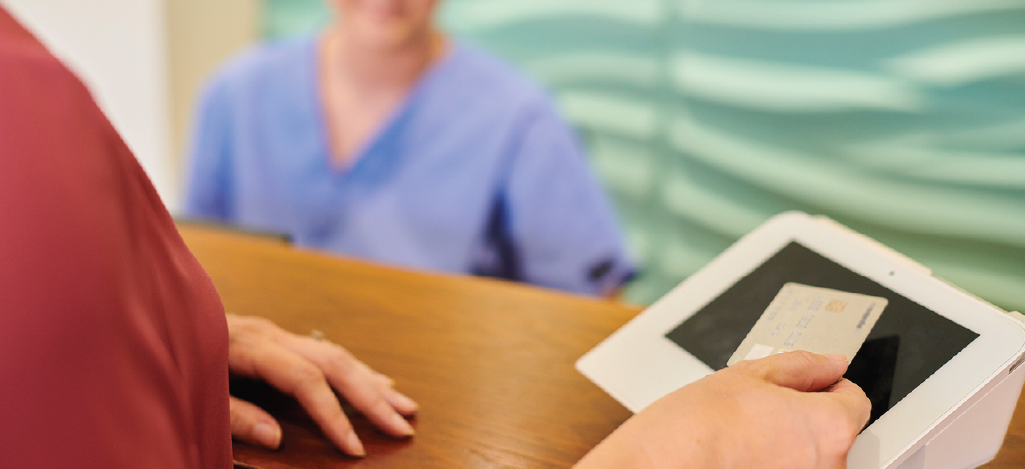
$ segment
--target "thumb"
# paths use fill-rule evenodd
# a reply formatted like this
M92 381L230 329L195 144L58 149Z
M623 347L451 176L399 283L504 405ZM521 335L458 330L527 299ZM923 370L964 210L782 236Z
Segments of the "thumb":
M247 443L265 447L271 449L276 449L280 446L281 438L281 428L275 419L262 409L251 403L237 398L233 396L229 396L231 434L233 438Z
M846 356L837 354L823 355L798 350L779 354L774 354L758 360L742 361L730 368L742 372L751 374L771 383L803 392L819 391L839 381L847 369L849 361Z

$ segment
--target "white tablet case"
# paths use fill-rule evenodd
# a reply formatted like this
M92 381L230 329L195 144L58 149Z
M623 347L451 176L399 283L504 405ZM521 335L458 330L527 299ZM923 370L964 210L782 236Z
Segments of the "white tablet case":
M984 388L967 399L962 406L920 438L918 442L889 467L900 469L961 469L977 467L993 459L1001 447L1025 380L1025 367L1020 367L1020 358L1004 373L987 383Z
M994 459L1001 446L1025 380L1025 367L1020 366L1025 359L1025 348L1008 360L1006 366L988 378L972 393L963 399L943 418L925 430L896 457L878 468L882 469L960 469L976 467ZM627 399L608 383L609 378L598 371L610 360L609 354L594 353L621 333L622 328L580 359L576 365L578 370L631 410L637 411L658 396L648 396L635 400ZM867 244L914 270L931 275L928 269L896 252L827 218L816 217L818 222ZM854 461L849 458L848 465L851 469L876 469L862 461ZM1013 324L1025 329L1025 316L1015 312L1005 313L1016 320ZM708 372L693 368L684 372L695 374L695 380ZM645 373L643 363L632 363L635 373ZM808 217L801 213L789 212L778 217ZM632 360L628 355L617 360ZM692 282L696 275L683 283Z

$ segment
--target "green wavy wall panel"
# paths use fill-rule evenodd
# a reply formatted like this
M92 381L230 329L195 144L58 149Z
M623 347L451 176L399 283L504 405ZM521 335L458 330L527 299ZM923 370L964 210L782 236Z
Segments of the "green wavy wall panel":
M772 214L792 209L827 215L891 246L933 269L939 276L1005 308L1025 310L1025 3L1018 0L630 0L447 0L441 14L447 29L512 61L552 90L563 113L577 126L590 150L592 163L613 198L643 273L628 289L628 300L650 303ZM320 1L268 0L268 35L277 36L310 30L325 22L327 12Z

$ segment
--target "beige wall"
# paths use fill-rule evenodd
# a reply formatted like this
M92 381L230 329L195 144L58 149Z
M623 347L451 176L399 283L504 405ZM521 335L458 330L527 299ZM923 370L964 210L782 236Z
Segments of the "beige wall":
M209 75L226 59L259 38L263 0L165 0L168 38L169 77L172 141L171 167L176 181L181 185L185 184L181 174L184 164L185 152L190 138L191 122L197 97Z

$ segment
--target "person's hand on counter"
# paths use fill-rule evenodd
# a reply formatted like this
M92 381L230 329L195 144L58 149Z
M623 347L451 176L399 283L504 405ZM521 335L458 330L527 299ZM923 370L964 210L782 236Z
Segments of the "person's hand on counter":
M847 454L855 439L868 420L871 408L869 400L858 386L842 377L847 370L848 360L842 356L824 356L801 351L795 351L750 361L742 361L682 388L660 399L627 421L583 458L576 469L609 468L702 468L747 467L799 469L836 469L846 467Z
M386 434L396 437L409 437L415 432L405 418L414 415L418 409L415 402L393 389L393 380L371 369L337 344L307 336L301 336L285 331L266 319L228 314L229 346L229 369L232 374L261 379L283 392L294 396L337 448L350 456L364 456L365 451L333 392L332 387ZM275 419L255 404L230 396L231 431L233 438L249 443L275 449L281 444L281 427Z

